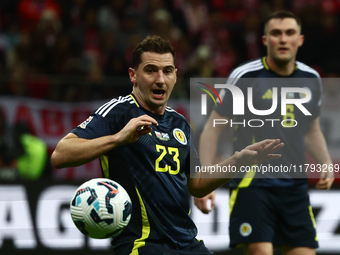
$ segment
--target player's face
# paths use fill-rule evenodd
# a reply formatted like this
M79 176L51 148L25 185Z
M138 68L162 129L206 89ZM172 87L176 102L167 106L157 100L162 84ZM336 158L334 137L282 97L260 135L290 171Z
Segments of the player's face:
M267 47L267 51L268 57L278 64L281 65L287 64L291 62L295 62L296 55L299 47L303 44L304 38L301 34L300 28L297 23L295 19L291 18L286 18L282 19L271 19L268 23L265 29L265 34L263 37L263 44Z
M133 92L140 104L146 109L157 114L163 114L168 100L176 82L177 78L177 70L174 65L174 60L171 53L161 54L150 52L144 52L141 56L142 61L137 69L130 68L129 71L130 79L133 84Z

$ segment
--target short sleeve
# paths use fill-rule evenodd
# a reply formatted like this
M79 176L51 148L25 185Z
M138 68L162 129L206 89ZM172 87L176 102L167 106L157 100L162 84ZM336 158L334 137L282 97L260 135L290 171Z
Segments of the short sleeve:
M78 137L88 139L92 139L104 136L111 135L112 131L108 122L105 118L100 115L92 113L84 122L83 122L71 131L73 133L77 135Z

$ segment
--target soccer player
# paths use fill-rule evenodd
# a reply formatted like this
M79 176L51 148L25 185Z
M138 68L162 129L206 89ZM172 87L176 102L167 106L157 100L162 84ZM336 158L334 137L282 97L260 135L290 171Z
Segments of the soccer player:
M273 137L278 137L286 144L280 152L282 156L279 160L265 162L258 166L277 167L282 170L282 166L303 167L306 162L304 154L306 150L317 162L331 167L332 163L319 122L321 94L321 83L319 74L312 68L296 60L297 51L304 41L304 37L301 33L301 22L294 14L284 11L279 11L271 15L265 23L262 41L267 48L267 55L263 58L252 60L234 69L229 76L227 83L236 86L242 90L246 98L248 88L252 88L252 100L255 109L267 110L271 108L274 95L274 87L277 87L278 106L276 110L268 116L260 116L251 113L249 109L245 110L244 120L238 116L237 120L238 124L234 131L234 149L237 150L246 144ZM273 245L281 246L286 254L315 254L315 250L318 246L317 237L313 215L309 200L307 177L304 173L289 174L282 171L277 173L263 176L259 173L249 172L242 178L235 178L229 183L230 191L230 247L246 246L247 254L273 254ZM233 100L230 91L225 89L219 92L223 102L215 107L206 123L200 138L200 155L202 165L211 165L215 157L219 136L226 125L212 125L214 119L236 120L233 114ZM281 99L280 90L287 87L297 87L304 88L311 93L311 99L302 106L312 115L305 115L300 108L293 104L288 104L285 115L281 116ZM334 179L333 172L327 171L322 173L316 187L320 189L329 189ZM195 199L195 203L202 212L207 213L212 209L206 205L209 198L214 206L215 193L211 193L207 197ZM265 122L262 127L252 127L246 123L250 119L270 119L279 121ZM287 93L287 99L300 99L308 96L301 93ZM253 126L260 122L252 122Z
M81 124L60 140L51 158L54 167L59 168L70 166L78 166L100 157L103 177L110 178L121 184L128 192L132 201L132 217L128 225L121 234L114 238L112 242L115 254L138 254L142 255L163 254L211 254L202 242L196 239L197 230L193 222L190 218L189 193L195 196L201 197L206 195L231 178L203 178L199 176L190 176L195 173L190 168L190 159L200 166L197 154L194 149L190 149L193 143L191 139L191 129L186 119L171 108L166 105L176 81L175 52L168 42L157 36L152 36L145 39L137 45L133 53L133 59L132 66L129 70L129 76L133 86L131 94L113 99L97 109ZM247 147L221 163L220 166L234 166L238 168L242 165L249 165L266 160L280 158L279 154L274 153L284 146L279 139L263 141Z

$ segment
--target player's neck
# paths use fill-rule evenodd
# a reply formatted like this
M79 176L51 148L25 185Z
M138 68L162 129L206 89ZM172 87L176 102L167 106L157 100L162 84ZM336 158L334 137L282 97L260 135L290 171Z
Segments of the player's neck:
M163 115L165 111L166 105L152 105L147 103L143 98L137 91L133 90L132 93L134 97L135 97L138 102L139 105L143 108L155 114L159 115Z
M282 64L278 63L273 59L269 56L266 57L266 62L268 66L270 69L271 70L279 75L284 76L288 76L292 74L294 72L295 68L295 59L294 59L287 63Z

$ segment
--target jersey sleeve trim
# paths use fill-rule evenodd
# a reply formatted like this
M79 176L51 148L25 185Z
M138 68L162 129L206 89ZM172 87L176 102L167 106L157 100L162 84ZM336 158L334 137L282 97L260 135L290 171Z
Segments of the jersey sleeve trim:
M235 85L240 78L245 74L249 72L256 71L264 68L263 64L260 58L256 60L252 61L237 68L230 74L228 79L227 80L227 84Z
M261 59L256 59L241 66L233 70L231 74L229 76L227 80L226 84L234 85L238 82L240 78L247 73L254 71L257 71L262 69L265 68L264 64ZM219 94L221 100L222 102L225 96L225 91L226 90L222 89Z
M179 115L180 116L185 119L185 117L181 114L177 112L177 111L172 108L168 106L166 106L165 110L168 112L173 112Z
M133 104L135 103L132 97L131 98L129 94L128 96L123 97L121 96L117 98L113 99L110 101L106 103L100 107L95 111L95 114L97 114L103 117L107 117L106 116L113 108L122 103L127 102L131 104Z
M301 71L308 72L314 74L319 81L320 96L322 92L322 83L321 78L319 74L316 70L301 62L297 62L299 61L295 62L297 63L297 68L301 70ZM321 95L320 98L318 102L318 106L320 106L322 102Z
M316 70L301 62L296 61L298 62L296 62L298 69L299 69L303 71L308 72L314 74L317 78L321 78L320 77L319 73Z

